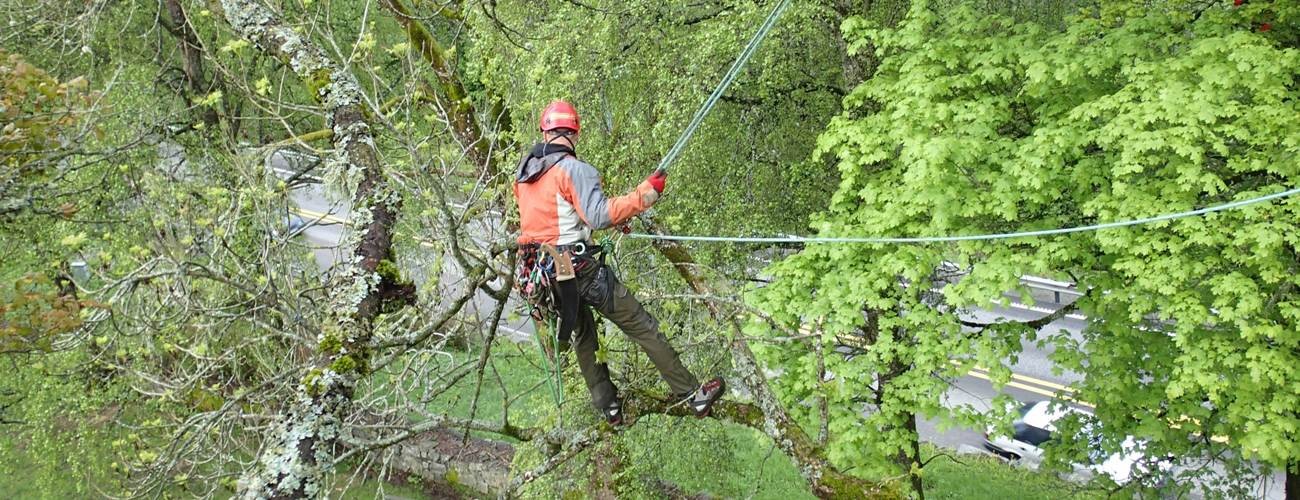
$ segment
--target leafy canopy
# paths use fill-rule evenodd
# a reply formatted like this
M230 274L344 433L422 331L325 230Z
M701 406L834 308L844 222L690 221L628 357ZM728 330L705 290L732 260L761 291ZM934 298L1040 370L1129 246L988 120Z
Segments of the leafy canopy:
M1280 24L1297 16L1297 6L1212 6L1201 12L1169 7L1079 15L1059 32L962 7L942 12L918 1L900 29L886 31L852 19L844 26L853 47L875 46L884 60L876 77L855 88L819 140L819 155L836 160L842 180L827 209L811 219L821 236L929 236L1048 229L1148 216L1279 192L1300 184L1295 77L1300 61L1293 37L1278 28L1260 30L1260 18ZM866 343L865 352L857 357L828 356L825 365L836 381L818 385L813 351L798 343L768 350L769 360L793 375L783 378L791 402L814 396L829 398L833 457L855 464L875 448L886 456L904 449L907 416L916 413L975 419L969 409L946 410L938 403L949 379L976 361L1004 378L1022 343L1035 335L1011 324L963 331L958 312L1002 300L1002 290L1018 290L1021 274L1063 277L1091 292L1075 305L1093 321L1081 338L1056 334L1056 362L1083 375L1079 396L1096 404L1111 449L1127 434L1145 437L1160 451L1185 452L1195 445L1212 446L1204 437L1223 436L1244 454L1276 464L1295 463L1300 445L1300 373L1300 302L1295 294L1300 200L1290 199L1235 211L1133 228L1042 238L930 246L816 245L772 267L778 282L758 292L756 302L786 324L820 324L822 343ZM960 281L932 294L942 261L954 262L968 273Z

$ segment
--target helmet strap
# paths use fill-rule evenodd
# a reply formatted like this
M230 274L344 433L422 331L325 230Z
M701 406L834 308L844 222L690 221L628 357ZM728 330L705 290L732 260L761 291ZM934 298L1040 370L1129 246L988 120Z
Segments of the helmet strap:
M575 145L571 138L576 133L569 129L557 129L548 133L552 135L552 137L546 140L544 144L549 145L556 140L560 138L566 138L570 149L575 149Z

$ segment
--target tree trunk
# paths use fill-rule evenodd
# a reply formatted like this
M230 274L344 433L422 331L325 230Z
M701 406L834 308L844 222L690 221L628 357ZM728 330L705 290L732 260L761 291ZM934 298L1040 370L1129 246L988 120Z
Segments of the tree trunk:
M1300 461L1289 463L1285 472L1286 479L1285 482L1285 496L1286 500L1300 500Z
M880 63L874 44L869 42L855 53L849 54L849 47L841 28L843 21L851 17L863 17L871 19L888 28L896 27L904 18L910 6L910 0L833 0L831 7L838 19L835 24L837 37L836 38L841 57L843 88L850 92L857 86L873 77Z
M181 54L182 70L189 88L189 94L184 96L190 106L194 106L197 98L211 92L215 86L213 82L207 80L203 66L203 49L186 14L179 0L164 0L164 5L171 25L166 27L177 39ZM200 118L208 125L216 125L218 118L216 110L212 107L205 107L200 113Z
M396 20L401 24L413 46L428 64L437 78L436 90L431 97L446 116L450 130L468 157L482 172L492 175L497 174L491 155L490 143L478 121L475 108L467 92L447 57L447 53L438 41L416 16L399 0L381 0L381 4L391 12ZM499 127L503 125L499 115L493 118ZM508 127L508 114L504 114L507 120L504 125Z
M906 422L902 425L909 434L910 454L906 451L900 451L896 456L895 462L908 477L914 498L924 500L923 479L920 473L920 446L915 413L909 413L906 417Z
M878 65L873 44L869 44L857 53L850 54L848 44L843 32L839 29L844 20L852 16L865 16L875 2L871 0L856 1L852 0L835 0L834 9L839 18L839 22L836 26L837 30L837 35L836 39L841 57L841 65L844 89L850 91L873 75Z
M285 61L324 105L338 160L334 168L360 172L356 186L344 186L345 192L354 193L352 219L360 228L339 246L352 247L357 258L347 260L330 289L328 318L315 357L315 365L301 381L299 393L267 439L259 457L260 466L249 472L240 481L241 494L246 497L299 498L323 496L329 486L324 482L333 464L344 419L351 411L353 390L359 379L367 374L371 355L372 325L386 291L393 286L376 272L381 261L391 258L392 230L400 198L387 183L365 115L361 88L352 75L328 59L323 51L284 23L257 0L221 0L224 16L237 33L269 54Z
M921 464L920 445L915 412L906 412L898 421L890 421L885 424L892 430L901 429L907 433L908 445L906 449L900 449L895 455L892 460L898 468L900 473L907 476L912 498L924 500L923 478L920 473ZM895 389L890 384L898 377L913 368L901 360L896 359L889 363L887 371L878 375L875 406L879 410L885 399L890 397L890 392ZM873 344L878 337L878 311L868 311L867 331ZM895 338L904 338L906 332L898 328L895 332Z

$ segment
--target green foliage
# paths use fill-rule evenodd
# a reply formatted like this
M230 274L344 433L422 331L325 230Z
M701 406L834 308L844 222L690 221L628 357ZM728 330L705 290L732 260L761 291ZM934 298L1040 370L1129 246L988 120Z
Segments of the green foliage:
M640 496L652 497L662 495L663 491L655 482L662 481L675 487L685 494L705 493L724 498L741 498L755 495L765 498L811 498L808 487L793 463L773 446L770 439L753 429L709 421L653 415L639 418L636 425L618 436L628 453L623 475L637 479L637 484L629 484L623 495L641 490Z
M1063 33L962 7L942 12L918 1L899 30L887 30L853 19L844 25L852 46L874 45L883 59L878 75L845 98L846 113L834 119L818 142L821 156L837 161L842 180L826 211L811 220L822 236L931 236L1045 229L1141 217L1278 192L1300 182L1295 80L1300 53L1281 28L1260 32L1259 17L1295 20L1295 6L1250 7L1210 6L1202 12L1154 7L1119 18L1075 17ZM831 456L839 463L856 465L907 450L907 417L940 413L972 424L979 419L960 408L952 415L938 404L949 378L976 362L1002 372L1031 332L1010 324L963 332L956 311L1000 301L1003 290L1020 291L1019 275L1068 276L1090 293L1077 304L1093 321L1082 342L1058 335L1056 361L1085 375L1080 397L1097 404L1109 450L1127 433L1155 441L1154 452L1187 453L1191 435L1226 435L1242 453L1280 465L1297 460L1296 367L1300 362L1295 286L1297 199L1230 212L1143 227L1044 238L931 246L817 245L771 268L779 281L758 293L757 302L785 324L820 324L823 344L860 344L866 351L849 362L836 355L825 360L836 381L818 385L810 348L799 344L769 349L769 364L786 367L782 385L790 402L825 396L831 403ZM961 281L930 294L947 260L968 271Z
M4 177L0 179L7 184L24 175L31 175L48 170L52 165L42 162L33 166L34 160L58 146L61 137L69 127L77 122L94 96L87 92L87 79L78 78L63 82L28 62L20 55L0 49L0 158Z
M135 482L163 459L170 437L160 418L169 408L156 402L142 401L122 379L102 380L96 372L87 370L87 357L77 353L56 353L35 358L28 364L1 363L0 366L0 437L0 491L8 498L41 499L89 498L105 496L127 496L134 490ZM163 497L229 497L235 490L201 482L183 473L165 475ZM397 486L369 479L359 484L341 481L330 497L369 499L385 493L418 498L422 489L412 486Z
M289 399L286 387L320 388L322 369L302 368L328 354L335 372L369 371L365 359L336 332L321 331L323 287L301 244L282 239L287 188L266 172L260 147L324 128L329 122L316 101L328 74L299 79L202 8L186 9L207 73L189 82L180 39L156 4L118 2L97 6L13 1L4 4L18 22L0 44L0 214L30 207L44 217L4 226L0 350L48 350L56 337L81 325L84 303L59 294L40 272L72 255L87 262L114 321L87 332L69 352L31 359L6 388L52 387L4 414L28 420L0 451L10 477L57 472L52 461L88 435L117 442L109 461L92 446L69 467L79 479L118 470L154 481L151 492L196 483L196 474L230 475L248 456L208 451L252 448L231 414L266 416ZM674 231L701 234L800 232L808 219L822 235L936 235L1051 228L1142 216L1273 192L1296 185L1296 7L1286 2L1105 2L1070 17L1075 1L1005 1L917 3L905 25L891 30L894 1L842 23L846 2L797 3L676 163L659 220ZM779 281L753 298L786 327L816 325L818 339L761 347L787 405L801 422L820 425L817 401L830 402L829 455L835 463L867 476L892 475L913 460L908 420L924 414L982 426L974 410L941 407L945 381L977 362L1005 381L1006 367L1030 332L1014 324L964 331L952 312L994 301L1024 273L1068 277L1097 291L1079 304L1097 322L1081 339L1058 337L1057 361L1086 375L1080 395L1096 403L1110 438L1133 433L1174 454L1187 450L1190 436L1220 435L1246 454L1278 464L1297 461L1297 299L1297 201L1288 201L1205 218L1095 234L1010 242L917 247L816 246L772 268ZM407 234L424 236L437 210L427 183L445 183L456 201L505 196L504 184L429 175L430 164L463 173L463 146L446 139L443 109L475 107L481 120L502 105L514 128L487 127L488 138L530 143L537 110L552 98L569 98L584 112L582 155L601 169L611 194L635 186L669 146L770 6L759 2L637 2L507 2L434 11L429 3L413 3L466 92L439 85L395 20L366 3L293 1L278 6L286 21L360 76L382 162L408 197L399 238L405 260L429 253ZM747 496L756 487L794 497L805 489L765 441L751 432L653 417L605 449L629 458L618 486L630 496L659 492L653 479L724 496ZM499 355L492 360L517 403L509 412L517 425L593 426L579 377L566 377L566 404L557 410L543 391L527 392L546 376L533 357ZM691 301L667 300L651 305L676 343L711 345L721 330ZM109 400L73 389L106 381L103 392L151 404L135 420L149 435L122 435L109 424L47 424L59 415L90 423ZM430 408L479 419L505 414L501 386L456 386ZM190 448L219 458L194 470L168 470L167 433L228 410L214 433L186 434ZM633 386L657 383L653 367L614 334L601 353ZM675 290L670 273L628 244L626 275L643 291ZM736 274L749 274L747 249L719 247L700 261ZM592 470L580 459L555 486L535 490L582 497ZM819 379L814 344L858 346L857 357L826 356L833 378ZM724 350L698 349L683 356L691 366L725 370ZM944 260L970 270L960 283L928 292ZM368 390L416 393L398 373L380 371ZM422 273L397 260L380 262L379 275L397 284ZM437 254L420 291L435 303L445 254ZM27 204L32 187L54 179L62 198ZM692 470L729 467L763 474L699 477ZM89 493L42 480L41 490L75 498ZM496 143L493 150L507 170L518 149ZM863 69L880 62L878 77L854 89ZM329 157L315 142L292 146ZM430 362L424 350L397 361ZM481 205L455 216L476 219Z
M1228 437L1243 454L1280 465L1300 460L1295 408L1300 407L1292 366L1300 362L1295 309L1296 215L1300 202L1290 199L1263 206L1150 228L1100 233L1078 251L1107 266L1104 272L1087 272L1080 281L1103 290L1125 290L1092 298L1083 307L1097 322L1085 335L1087 346L1085 395L1099 404L1102 421L1127 432L1153 436L1178 451L1189 433ZM1083 214L1109 218L1189 208L1217 200L1242 199L1294 187L1300 178L1296 155L1300 142L1300 128L1288 116L1296 112L1295 76L1300 54L1286 35L1257 30L1261 17L1295 20L1297 7L1252 8L1209 11L1195 23L1176 13L1128 24L1112 32L1111 43L1126 50L1110 59L1096 58L1126 77L1126 84L1107 96L1080 105L1073 113L1083 119L1061 127L1060 137L1070 137L1074 149L1090 144L1103 150L1078 159L1110 167L1099 171L1096 195L1079 203ZM1086 365L1078 349L1067 349L1060 360L1070 369ZM1075 45L1095 36L1098 26L1079 28ZM1169 335L1153 335L1152 329L1167 330Z
M115 424L122 413L122 402L128 395L128 389L122 384L96 382L92 372L84 371L85 356L64 354L41 356L35 363L20 365L7 362L0 365L0 404L5 410L0 416L0 456L0 491L14 498L82 498L99 494L124 494L127 449L134 448L134 442L129 444L128 432ZM112 445L115 440L122 440L122 447Z
M1082 490L1077 486L1056 478L1045 472L1035 472L1015 467L997 458L985 456L959 456L955 458L937 455L951 453L928 445L923 450L927 460L933 460L925 467L926 489L926 498L938 500L997 499L1051 500L1063 498L1109 498L1101 493Z
M33 211L37 211L69 218L78 212L78 205L68 200L55 200L49 193L62 187L53 184L65 167L60 164L65 143L77 141L77 136L95 130L84 120L98 95L88 90L88 81L82 76L65 81L28 62L23 56L0 47L0 223L12 222L17 216Z

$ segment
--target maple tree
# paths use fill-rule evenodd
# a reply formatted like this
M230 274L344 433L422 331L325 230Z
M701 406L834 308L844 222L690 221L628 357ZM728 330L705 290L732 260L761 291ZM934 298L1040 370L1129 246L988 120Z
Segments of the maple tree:
M874 43L885 55L878 75L855 89L819 141L819 153L838 162L842 180L827 210L812 218L812 226L821 236L920 236L965 235L1066 228L1181 211L1285 191L1300 181L1300 131L1295 120L1297 52L1292 38L1251 28L1257 17L1296 18L1296 8L1272 3L1241 8L1099 10L1074 17L1062 33L965 8L942 12L917 2L899 30L884 30L859 22L847 28L852 44ZM915 417L941 415L965 424L983 419L970 411L944 409L940 402L950 380L978 362L1006 382L1007 366L1039 325L1010 322L979 326L963 319L962 310L999 302L1004 289L1030 295L1018 279L1024 274L1072 280L1086 294L1071 306L1091 319L1081 338L1053 334L1059 366L1083 374L1076 396L1096 404L1106 450L1113 453L1128 434L1146 440L1151 456L1213 456L1223 446L1294 473L1297 461L1296 365L1300 364L1297 282L1297 199L1289 198L1232 211L1142 226L1042 237L926 245L813 245L771 268L777 281L757 293L757 302L787 325L816 324L818 350L799 343L770 350L770 364L786 367L789 402L815 397L828 400L832 456L847 463L868 465L896 455L905 472L918 468ZM847 338L864 352L851 358L820 354ZM824 371L836 374L834 383L817 382Z

